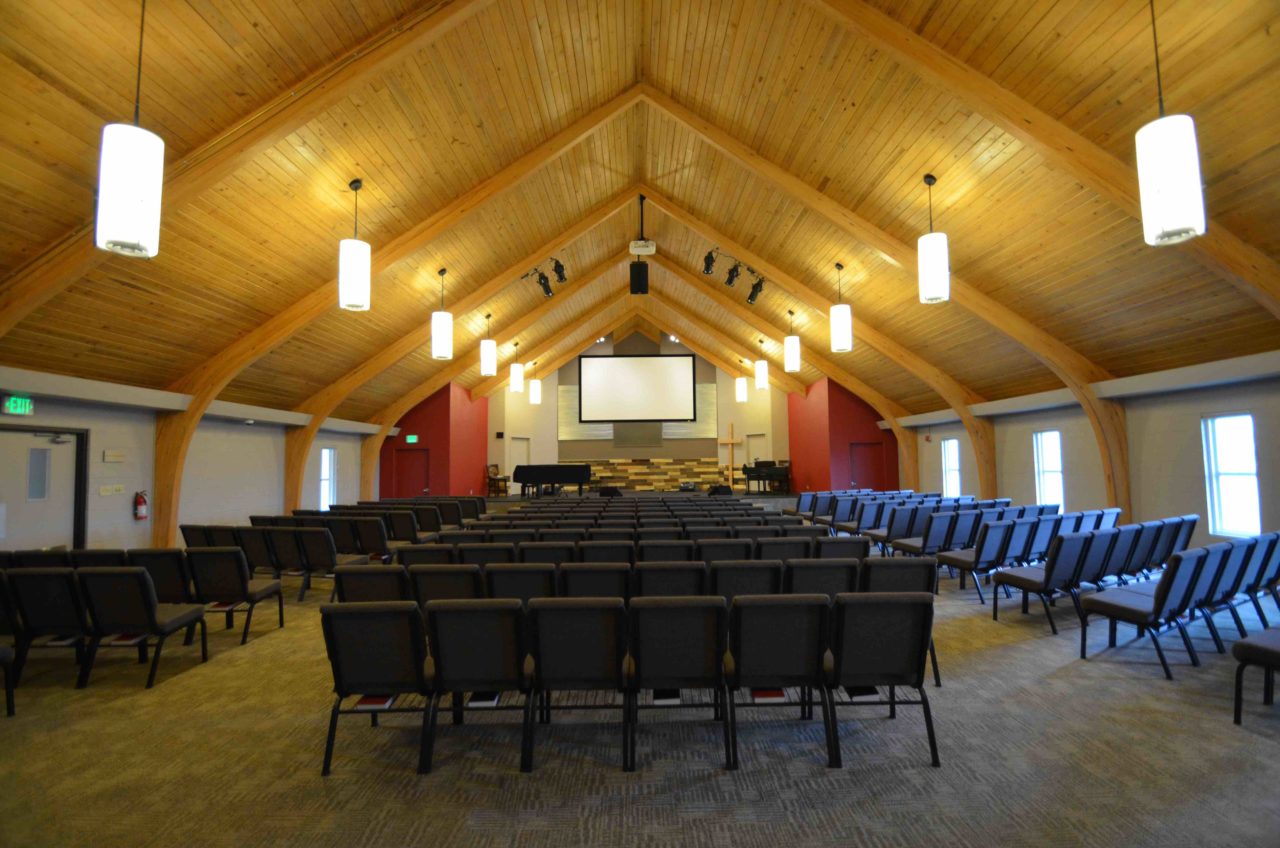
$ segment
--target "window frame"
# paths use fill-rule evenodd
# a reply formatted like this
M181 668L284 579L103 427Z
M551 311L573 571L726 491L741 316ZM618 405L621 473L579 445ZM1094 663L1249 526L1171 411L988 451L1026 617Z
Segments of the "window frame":
M1035 478L1037 504L1052 504L1053 500L1046 498L1045 494L1044 477L1051 474L1056 474L1058 478L1058 490L1060 494L1057 505L1064 511L1066 510L1065 465L1063 461L1062 440L1062 431L1058 429L1050 429L1033 431L1033 466ZM1043 436L1049 433L1056 433L1058 441L1057 469L1045 469L1043 461L1044 456L1043 441Z
M1247 538L1261 533L1261 505L1257 450L1257 434L1255 417L1251 411L1227 411L1201 415L1200 426L1202 454L1205 472L1205 491L1210 535L1232 538ZM1217 422L1227 418L1248 418L1251 433L1253 472L1219 471L1220 458L1217 448ZM1228 528L1224 526L1221 479L1225 477L1234 478L1252 478L1255 511L1258 516L1258 525L1251 529Z
M328 511L337 502L337 453L335 447L320 447L320 465L318 470L319 488L318 508L322 511ZM328 460L328 475L325 474L326 456ZM326 504L326 493L328 497L328 504Z
M953 437L940 439L941 488L943 497L959 497L962 491L961 461L959 439ZM948 447L949 443L954 451L954 468L948 467ZM952 491L948 483L949 475L954 471L955 491Z

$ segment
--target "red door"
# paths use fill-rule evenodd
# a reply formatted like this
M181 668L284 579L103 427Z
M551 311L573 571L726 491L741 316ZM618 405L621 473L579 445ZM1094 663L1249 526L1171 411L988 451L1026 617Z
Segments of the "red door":
M429 473L429 451L425 448L398 448L395 452L393 474L393 497L419 497L425 494L428 487Z
M858 488L867 488L884 489L884 448L880 442L849 443L851 482L855 482ZM844 481L838 481L843 485L849 485Z

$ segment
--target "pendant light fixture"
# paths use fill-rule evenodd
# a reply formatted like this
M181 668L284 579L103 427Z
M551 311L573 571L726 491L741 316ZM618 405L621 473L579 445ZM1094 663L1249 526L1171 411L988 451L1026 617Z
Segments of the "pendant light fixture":
M793 310L788 310L789 322L789 333L784 339L784 373L798 373L801 369L801 348L800 339L794 332L794 314Z
M1154 48L1159 117L1137 131L1135 138L1141 209L1145 243L1154 246L1175 244L1204 234L1207 227L1195 126L1191 117L1185 114L1165 115L1159 59L1154 0L1149 0Z
M481 340L479 350L481 376L491 377L497 375L497 343L491 336L489 323L491 315L486 313L486 337Z
M748 387L748 378L744 376L735 378L735 398L737 402L742 403L747 401L749 396Z
M114 123L104 126L101 142L95 241L96 247L125 256L151 258L158 253L165 144L159 136L140 127L140 96L142 75L143 38L145 27L145 0L142 1L133 123Z
M831 351L838 353L851 351L853 347L853 331L851 306L842 302L842 272L844 267L842 263L836 262L835 266L837 273L837 303L830 307L829 318L829 330Z
M949 301L950 274L949 269L949 251L946 233L933 233L932 202L932 187L937 181L933 174L924 174L924 181L929 193L929 233L918 238L918 281L920 302L927 304Z
M531 376L528 382L528 402L532 405L540 405L542 401L542 381ZM534 367L537 364L535 360L529 364L526 369L531 375Z
M354 195L353 238L340 240L338 283L339 308L351 311L366 311L370 309L371 293L371 249L369 243L358 239L358 193L362 186L362 180L358 178L350 180L349 187Z
M511 392L524 393L524 365L514 360L509 367L509 389ZM513 351L513 355L518 352L514 348L518 348L519 341L513 343Z
M760 358L754 362L755 385L757 390L767 389L769 385L768 370L768 363L765 358L764 349L764 341L762 337L759 341L761 349Z
M440 309L432 313L431 320L431 357L436 360L451 360L453 356L453 319L451 313L444 311L444 280L448 269L442 268L438 271L440 278Z

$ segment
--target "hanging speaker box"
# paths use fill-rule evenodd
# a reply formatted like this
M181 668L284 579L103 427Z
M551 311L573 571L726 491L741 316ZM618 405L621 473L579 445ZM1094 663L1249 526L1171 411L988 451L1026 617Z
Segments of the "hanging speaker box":
M630 263L630 293L634 295L641 295L648 294L649 289L648 272L648 264L642 261L634 261Z

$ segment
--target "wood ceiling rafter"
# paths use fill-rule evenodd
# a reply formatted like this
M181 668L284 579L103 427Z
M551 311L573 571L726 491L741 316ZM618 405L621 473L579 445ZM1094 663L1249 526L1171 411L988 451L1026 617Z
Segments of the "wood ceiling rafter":
M983 402L985 398L876 328L854 315L855 336L928 385L960 416L974 451L982 498L994 498L997 490L997 471L993 424L989 419L974 415L968 405ZM830 300L784 271L775 264L714 228L650 186L643 186L641 190L649 201L672 219L738 258L811 307L825 314L833 304ZM656 260L677 276L745 320L759 321L762 326L770 326L739 302L698 281L697 277L660 254ZM770 332L786 334L774 326Z
M987 118L1138 221L1142 218L1136 171L1115 156L910 29L859 0L808 0L852 31L887 52L893 60L928 81L967 102ZM1231 283L1276 317L1280 319L1280 264L1221 225L1210 222L1205 234L1182 245L1196 260Z
M1072 392L1089 419L1098 444L1108 501L1131 515L1128 467L1128 448L1123 405L1098 397L1091 384L1114 376L1107 371L1027 319L980 291L953 270L951 278L952 300L1022 346L1056 374ZM645 100L744 168L842 228L855 239L878 251L891 264L907 276L918 262L915 249L771 161L719 127L648 84L643 84Z
M495 0L447 0L443 3L426 4L408 17L397 21L339 56L167 167L163 192L166 210L178 209L284 137L339 102L358 87L432 41L448 33ZM31 313L113 255L94 246L94 224L91 218L39 252L0 285L0 338Z

